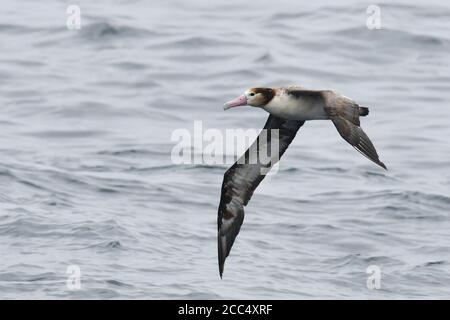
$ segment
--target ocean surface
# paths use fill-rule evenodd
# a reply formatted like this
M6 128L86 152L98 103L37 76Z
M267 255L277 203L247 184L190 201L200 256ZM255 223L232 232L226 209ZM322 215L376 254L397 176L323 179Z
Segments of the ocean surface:
M381 29L367 28L369 1L352 1L339 5L332 1L134 1L30 1L2 1L0 21L0 299L308 299L377 299L426 298L450 299L450 3L443 1L379 1ZM210 164L202 163L176 164L171 157L175 129L188 129L195 141L203 138L194 134L194 121L201 121L203 129L261 129L268 117L265 111L249 107L223 112L222 104L254 86L282 86L292 84L335 90L370 108L370 115L361 122L390 171L384 171L364 158L341 139L330 121L312 121L303 126L281 161L278 173L264 179L246 209L245 222L226 263L224 277L221 281L217 265L216 221L223 173L232 163ZM76 4L81 10L81 30L67 28L67 6ZM379 268L379 289L369 287L367 268ZM186 146L199 156L205 149Z

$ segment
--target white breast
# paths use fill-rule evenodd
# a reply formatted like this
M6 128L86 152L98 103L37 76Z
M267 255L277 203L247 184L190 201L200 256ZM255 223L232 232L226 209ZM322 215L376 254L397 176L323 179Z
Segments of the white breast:
M275 96L267 105L263 107L266 111L274 115L285 119L294 120L306 120L327 119L328 117L324 109L323 105L316 102L316 100L304 100L296 98L286 94L281 94Z

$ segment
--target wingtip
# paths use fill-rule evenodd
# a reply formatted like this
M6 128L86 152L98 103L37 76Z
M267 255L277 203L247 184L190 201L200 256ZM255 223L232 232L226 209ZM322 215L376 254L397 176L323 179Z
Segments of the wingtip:
M220 233L219 231L218 238L218 261L219 273L221 280L222 278L222 277L224 269L224 265L226 256L224 258L224 250L223 245L221 239Z
M380 161L378 164L387 171L388 171L388 169L384 163Z

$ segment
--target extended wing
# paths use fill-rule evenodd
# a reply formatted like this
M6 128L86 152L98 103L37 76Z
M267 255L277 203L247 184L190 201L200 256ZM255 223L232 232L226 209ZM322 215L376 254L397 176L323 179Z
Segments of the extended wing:
M298 130L304 123L304 121L286 120L270 115L262 131L256 140L245 153L233 166L228 169L224 175L221 193L221 198L218 211L218 258L220 277L223 273L225 260L229 254L232 246L244 220L244 208L252 197L254 191L270 169L282 156L295 136ZM273 139L278 139L278 149L272 151Z

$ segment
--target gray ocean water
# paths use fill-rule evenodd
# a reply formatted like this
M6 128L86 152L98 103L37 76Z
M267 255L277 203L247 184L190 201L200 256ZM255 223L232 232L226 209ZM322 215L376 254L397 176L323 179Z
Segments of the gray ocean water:
M387 1L375 3L381 8L381 30L369 30L366 25L368 1L352 1L339 5L332 1L142 1L9 1L1 2L0 24L0 298L7 299L149 299L196 298L351 299L450 298L450 57L450 4L444 1L401 2ZM216 219L223 174L230 164L175 165L171 159L171 133L181 127L193 132L194 121L202 121L203 129L262 128L268 116L263 110L244 108L223 112L222 103L255 86L280 86L294 84L333 89L370 108L370 115L361 122L390 171L384 172L360 155L341 139L330 121L307 122L281 160L279 173L263 180L246 209L246 219L226 265L223 281L218 276L216 240ZM68 4L78 4L81 10L81 30L69 30L66 26ZM77 290L67 287L68 267L74 265L81 269L81 288ZM368 266L381 268L380 290L367 288Z

